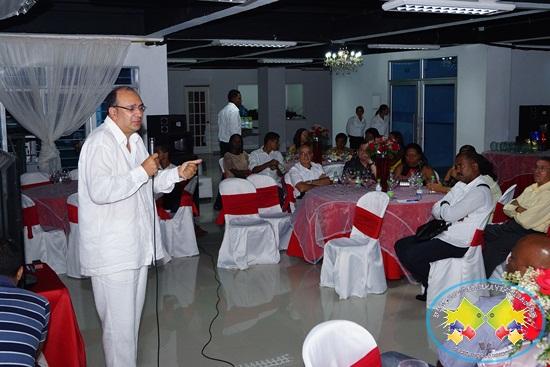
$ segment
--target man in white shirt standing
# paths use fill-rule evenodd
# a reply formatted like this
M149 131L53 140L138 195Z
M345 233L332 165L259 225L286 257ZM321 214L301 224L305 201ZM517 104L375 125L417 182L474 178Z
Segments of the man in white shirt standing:
M278 151L280 136L274 132L268 132L264 138L264 146L251 152L249 156L249 168L252 173L260 174L270 176L280 185L280 178L283 174L278 166L284 163L282 154Z
M318 186L331 185L331 180L326 175L321 165L312 161L313 154L310 145L304 144L299 147L299 160L289 171L289 173L291 184L294 188L294 194L297 198L306 192Z
M355 115L349 118L346 127L346 131L349 138L350 144L350 148L356 150L358 149L364 139L364 134L367 127L367 122L364 116L364 110L363 106L357 106Z
M108 115L102 125L88 136L81 150L79 161L78 197L79 201L80 257L82 273L91 277L94 299L103 328L103 345L107 366L136 366L137 340L147 281L147 269L154 259L155 253L158 260L164 257L160 239L159 222L156 213L153 195L153 183L155 192L170 192L178 181L191 178L195 173L200 160L186 162L178 167L159 171L158 154L149 155L141 137L137 133L141 127L143 115L146 108L137 92L130 87L117 87L107 97Z
M228 92L228 103L218 114L218 125L219 131L218 138L220 145L220 155L222 158L229 149L229 140L232 135L237 134L241 135L241 120L239 111L242 101L240 91L233 89Z

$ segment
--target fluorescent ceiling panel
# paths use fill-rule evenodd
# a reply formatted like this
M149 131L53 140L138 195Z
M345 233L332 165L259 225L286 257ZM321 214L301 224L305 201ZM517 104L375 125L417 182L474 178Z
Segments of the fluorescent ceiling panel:
M497 1L484 0L478 1L454 0L392 0L386 2L382 5L382 9L386 11L413 12L440 14L484 15L493 15L498 13L509 12L515 10L515 4L501 3Z
M253 47L276 48L283 48L295 46L297 45L297 42L291 41L265 40L257 40L235 39L221 39L212 41L212 46L221 46L244 47Z

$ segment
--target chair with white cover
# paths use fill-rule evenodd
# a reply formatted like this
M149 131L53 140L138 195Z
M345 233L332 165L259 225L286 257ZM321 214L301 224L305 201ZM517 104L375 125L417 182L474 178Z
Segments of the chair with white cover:
M22 193L21 197L23 213L25 256L25 262L30 263L35 260L39 260L49 265L57 274L64 274L67 270L66 258L67 246L67 239L64 231L60 230L45 231L42 227L39 222L38 212L35 203L27 196Z
M157 202L157 213L159 214L161 234L164 248L168 255L175 258L184 257L195 256L199 254L194 228L193 213L197 210L193 202L191 194L183 189L178 210L172 218Z
M225 223L224 237L219 251L217 267L223 268L246 270L250 265L265 264L277 264L281 260L273 229L270 223L260 218L258 211L256 190L250 182L244 179L234 178L228 178L220 182L219 188L222 200L222 207L221 214Z
M433 301L446 290L453 286L467 281L485 279L486 275L483 261L482 250L482 246L484 242L483 231L488 218L476 230L473 235L469 248L462 258L447 258L430 263L430 270L428 278L428 286L426 307L430 308ZM476 302L479 296L485 295L486 291L468 291L469 301ZM460 300L464 297L454 297L447 306L452 307L458 307ZM466 290L458 290L462 292L466 292Z
M287 172L284 176L284 184L285 198L283 206L283 210L287 212L292 213L295 211L296 202L296 198L294 192L294 188L291 183L290 176Z
M339 238L331 240L325 245L320 284L321 286L334 288L342 300L350 296L365 297L369 293L381 294L385 292L387 287L381 251L378 238L379 238L383 217L389 202L388 196L381 192L369 192L361 197L357 202L351 235L347 238Z
M48 174L43 172L30 172L24 173L20 176L20 183L22 189L26 189L51 183L50 178Z
M70 227L70 231L68 235L67 252L66 262L67 264L67 275L76 278L81 278L85 277L81 273L80 261L79 240L78 213L78 193L73 193L67 199L67 210Z
M269 176L257 174L252 174L247 177L247 180L251 182L256 188L259 212L260 217L268 221L272 224L275 233L276 243L278 243L279 250L287 250L292 230L291 221L291 217L289 213L284 213L281 208L279 196L279 187L273 178Z
M504 212L503 209L504 206L512 201L514 196L517 184L514 184L507 189L497 202L493 213L492 222L494 224L502 223L510 219Z
M221 158L220 158L218 162L219 164L220 169L222 174L222 178L225 178L224 160L224 158L223 157Z
M343 320L332 320L321 323L315 326L307 335L302 348L302 357L306 367L381 367L381 358L379 349L373 336L363 327L351 321Z

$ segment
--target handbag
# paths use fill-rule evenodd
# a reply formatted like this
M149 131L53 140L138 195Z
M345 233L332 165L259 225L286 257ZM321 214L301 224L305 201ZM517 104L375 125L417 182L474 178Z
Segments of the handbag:
M447 223L446 221L437 219L433 219L418 227L416 231L415 238L418 242L421 242L430 240L436 236L447 230L451 223Z

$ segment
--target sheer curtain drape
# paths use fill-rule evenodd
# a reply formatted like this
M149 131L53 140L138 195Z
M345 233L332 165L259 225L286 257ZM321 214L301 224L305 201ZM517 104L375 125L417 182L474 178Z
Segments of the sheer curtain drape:
M0 36L0 100L21 125L41 140L41 149L39 159L39 170L46 172L53 172L61 168L59 153L54 142L62 136L71 134L86 122L113 87L127 53L131 41L116 39L75 39L5 36Z

